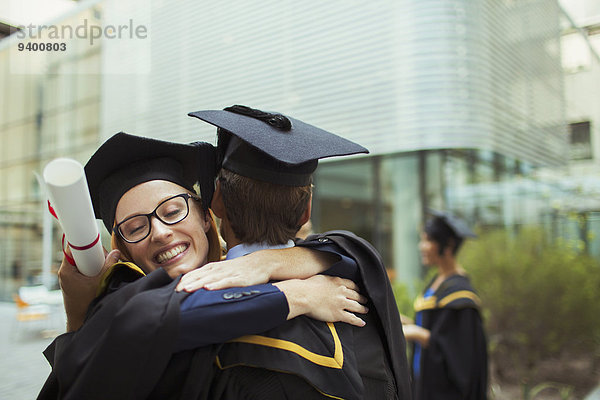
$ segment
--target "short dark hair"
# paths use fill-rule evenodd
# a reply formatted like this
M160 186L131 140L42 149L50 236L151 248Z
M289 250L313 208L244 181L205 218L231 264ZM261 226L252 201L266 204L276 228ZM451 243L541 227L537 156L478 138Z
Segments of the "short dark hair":
M439 247L439 255L442 255L444 251L447 247L450 247L453 255L456 255L463 242L463 238L459 237L448 225L442 218L434 217L425 223L424 231L429 239L438 243Z
M224 205L230 226L237 239L244 243L250 243L265 242L272 245L282 244L294 238L300 227L300 219L309 205L312 189L312 185L296 187L276 184L260 181L240 175L222 168L218 176Z

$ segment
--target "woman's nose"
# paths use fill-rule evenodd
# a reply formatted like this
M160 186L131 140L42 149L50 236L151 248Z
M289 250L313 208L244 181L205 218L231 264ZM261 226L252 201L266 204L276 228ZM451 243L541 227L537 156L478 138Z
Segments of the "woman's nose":
M172 231L171 226L167 225L163 223L157 218L151 218L151 230L150 235L152 236L152 240L164 240L172 235Z

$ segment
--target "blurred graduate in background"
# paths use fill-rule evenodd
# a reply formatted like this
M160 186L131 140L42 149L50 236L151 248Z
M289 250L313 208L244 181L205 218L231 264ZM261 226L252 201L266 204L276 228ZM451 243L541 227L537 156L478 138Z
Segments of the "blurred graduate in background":
M437 274L427 285L425 290L414 302L416 314L414 323L403 317L403 327L406 339L413 343L413 357L412 361L414 400L478 400L487 399L487 348L480 310L480 299L471 285L465 271L457 262L457 254L465 238L476 236L463 221L448 213L430 210L431 216L424 227L419 244L423 265L437 268Z

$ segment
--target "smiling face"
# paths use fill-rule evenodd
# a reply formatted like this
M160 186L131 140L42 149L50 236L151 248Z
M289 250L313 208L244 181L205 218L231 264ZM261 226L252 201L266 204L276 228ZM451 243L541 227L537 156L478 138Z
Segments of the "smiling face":
M209 245L206 234L210 227L209 221L205 216L198 201L189 198L189 215L183 220L173 225L166 225L153 216L151 218L151 230L149 236L137 243L129 243L123 242L134 262L147 273L159 268L164 268L169 275L173 278L206 264ZM132 188L123 195L116 206L115 219L117 224L134 215L151 213L163 201L171 197L184 193L189 193L186 189L172 182L161 180L153 180L138 185Z
M419 243L419 251L420 249L422 263L427 266L439 265L438 264L441 258L439 251L439 244L435 241L431 240L426 233L421 233L421 239Z

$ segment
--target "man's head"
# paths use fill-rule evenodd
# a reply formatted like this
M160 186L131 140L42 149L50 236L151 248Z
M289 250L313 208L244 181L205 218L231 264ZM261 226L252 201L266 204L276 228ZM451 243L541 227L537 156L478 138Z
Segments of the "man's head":
M312 188L310 184L305 186L286 186L257 180L240 175L222 168L218 176L217 187L218 193L213 204L213 209L217 216L226 216L228 223L228 227L239 241L243 243L250 243L265 242L271 244L282 244L295 237L296 233L300 228L310 217L310 212ZM226 232L222 232L223 236L227 237Z
M312 176L320 158L368 152L364 147L321 129L278 113L265 112L243 106L234 106L221 110L198 111L188 114L216 126L218 130L218 156L221 169L212 206L216 215L222 217L225 223L223 235L227 239L233 234L241 243L267 242L271 244L281 244L294 237L299 228L310 218L310 208Z

